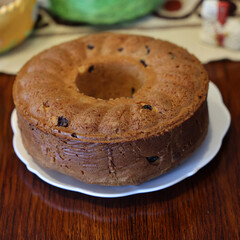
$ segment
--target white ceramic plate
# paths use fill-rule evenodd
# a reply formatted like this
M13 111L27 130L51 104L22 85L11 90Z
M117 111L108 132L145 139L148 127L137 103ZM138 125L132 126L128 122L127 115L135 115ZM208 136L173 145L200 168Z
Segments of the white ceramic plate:
M222 140L230 125L230 114L223 102L221 94L217 87L211 82L210 82L208 98L208 102L210 122L207 137L197 151L180 165L169 172L159 177L137 186L128 185L126 186L111 187L87 184L55 171L44 168L37 164L27 152L24 147L21 138L20 131L17 124L17 119L16 110L13 111L11 119L12 128L14 133L13 142L14 149L17 155L23 163L27 166L28 170L35 174L44 181L54 186L64 189L78 192L93 196L110 198L121 197L136 194L157 191L169 187L194 174L200 169L212 160L219 150L222 143Z

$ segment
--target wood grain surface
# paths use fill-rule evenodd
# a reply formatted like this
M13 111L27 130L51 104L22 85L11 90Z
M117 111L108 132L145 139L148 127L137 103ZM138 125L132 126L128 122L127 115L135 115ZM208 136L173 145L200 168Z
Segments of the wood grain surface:
M12 132L10 124L10 116L14 106L12 99L12 87L15 76L0 74L0 210L0 239L135 239L139 240L146 239L240 239L240 147L240 62L221 61L207 64L206 68L212 81L217 85L222 93L224 101L230 111L232 119L230 128L216 157L205 167L193 176L167 189L155 192L114 199L97 198L56 188L49 185L27 170L25 166L15 154L12 145Z

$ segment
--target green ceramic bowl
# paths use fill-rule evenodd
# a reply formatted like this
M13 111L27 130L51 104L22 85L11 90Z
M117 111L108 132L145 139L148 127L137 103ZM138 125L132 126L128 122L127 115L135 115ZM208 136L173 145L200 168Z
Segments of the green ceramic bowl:
M125 21L134 19L143 16L152 11L161 4L165 0L50 0L51 11L56 15L63 19L71 21L82 22L93 24L112 24Z

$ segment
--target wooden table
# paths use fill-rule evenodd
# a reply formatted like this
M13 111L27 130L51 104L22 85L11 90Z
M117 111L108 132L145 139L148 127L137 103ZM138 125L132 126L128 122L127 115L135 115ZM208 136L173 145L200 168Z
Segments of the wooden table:
M11 90L15 76L0 74L0 121L1 125L0 138L0 239L134 239L138 240L151 239L240 239L240 147L240 62L221 61L207 64L206 68L212 81L217 85L222 93L224 101L231 113L232 119L231 126L225 138L221 149L215 158L195 175L167 189L151 193L113 199L108 199L93 197L56 188L44 182L27 170L25 166L15 154L12 145L12 132L10 124L10 116L14 107Z

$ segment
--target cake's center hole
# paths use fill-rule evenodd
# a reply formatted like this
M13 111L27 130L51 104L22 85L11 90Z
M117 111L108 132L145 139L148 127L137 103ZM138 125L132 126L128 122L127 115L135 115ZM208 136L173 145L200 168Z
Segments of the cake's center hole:
M79 67L79 73L76 82L78 88L80 92L92 97L99 98L107 100L122 97L132 97L145 82L145 74L140 65L131 62L125 61L122 62L104 61L103 62L93 63L85 65Z

